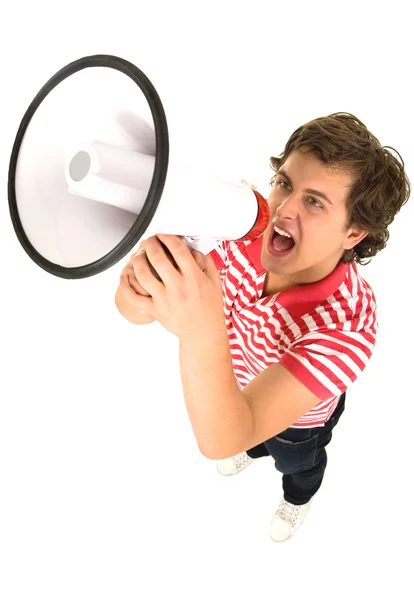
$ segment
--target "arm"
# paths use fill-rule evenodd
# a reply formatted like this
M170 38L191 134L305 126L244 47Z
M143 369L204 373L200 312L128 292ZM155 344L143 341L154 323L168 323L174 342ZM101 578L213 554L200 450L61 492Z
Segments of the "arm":
M179 351L180 369L186 408L198 446L202 454L208 458L215 459L227 457L238 452L233 449L244 446L245 438L254 436L254 424L253 413L243 397L234 375L227 334L223 320L222 327L213 331L201 330L199 336L190 340L180 340Z
M134 271L137 279L149 293L151 297L146 297L133 291L128 285L121 284L125 291L125 295L136 309L155 315L158 323L180 339L180 366L186 407L198 446L203 455L212 459L226 458L250 448L282 431L320 402L320 398L312 393L281 364L273 365L260 374L241 391L235 377L223 309L223 293L221 280L213 256L207 256L202 270L183 242L176 236L159 235L144 241L147 258L160 276L161 281L156 279L150 271L147 261L143 261L141 255L134 259ZM177 269L168 260L160 242L164 242L174 257Z
M239 389L234 373L227 335L224 328L210 334L206 331L200 332L199 337L180 342L180 366L186 407L199 448L203 455L214 460L226 458L247 450L284 430L319 403L321 399L315 395L280 363L272 365L253 379L243 390Z
M226 458L247 450L265 441L283 431L319 404L343 393L365 368L372 354L376 336L376 320L369 319L365 328L358 331L348 331L328 329L310 333L299 340L282 356L281 361L268 367L245 386L241 392L229 384L222 384L230 381L231 354L224 350L224 333L222 342L223 354L215 353L219 342L210 343L206 332L198 338L186 343L185 351L180 354L181 369L186 403L196 437L203 441L203 454L212 459ZM245 418L246 404L250 411L252 422Z

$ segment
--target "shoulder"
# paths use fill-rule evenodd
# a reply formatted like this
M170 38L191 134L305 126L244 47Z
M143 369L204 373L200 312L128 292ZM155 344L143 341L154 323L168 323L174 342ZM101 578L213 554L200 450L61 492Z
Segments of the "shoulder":
M252 265L254 261L252 260L251 253L251 249L255 247L255 243L252 247L252 243L257 240L241 241L234 240L236 241L221 241L210 253L210 255L213 259L217 268L220 270L226 269L236 264L239 270L242 268L245 269Z
M349 264L349 271L346 284L348 301L352 312L349 316L352 323L351 330L356 331L365 330L376 331L377 325L377 320L378 306L375 294L373 289L366 279L363 278L356 263Z

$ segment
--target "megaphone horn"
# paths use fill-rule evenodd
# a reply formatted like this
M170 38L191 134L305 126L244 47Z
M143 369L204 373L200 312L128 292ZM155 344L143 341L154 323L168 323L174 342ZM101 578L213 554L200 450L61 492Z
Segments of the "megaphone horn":
M266 201L259 193L243 183L228 181L201 169L170 158L167 121L161 101L153 85L142 71L126 60L111 55L94 55L74 61L55 74L42 88L30 105L20 125L10 158L8 191L10 213L16 234L25 251L42 268L53 275L65 278L81 278L95 275L111 267L125 256L145 234L167 233L182 236L189 247L207 253L222 240L252 239L262 234L269 221L269 209Z

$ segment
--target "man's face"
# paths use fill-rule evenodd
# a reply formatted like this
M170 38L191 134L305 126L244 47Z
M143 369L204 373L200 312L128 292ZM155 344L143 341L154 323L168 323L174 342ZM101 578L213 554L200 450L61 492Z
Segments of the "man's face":
M353 179L351 172L330 170L311 154L300 151L294 151L279 170L268 200L271 220L264 234L261 262L269 274L270 293L298 285L317 281L327 276L337 265L345 249L353 248L366 234L355 229L344 230L347 219L346 202ZM291 233L295 243L293 249L283 256L277 253L278 240L274 238L274 225ZM317 193L323 194L326 198Z

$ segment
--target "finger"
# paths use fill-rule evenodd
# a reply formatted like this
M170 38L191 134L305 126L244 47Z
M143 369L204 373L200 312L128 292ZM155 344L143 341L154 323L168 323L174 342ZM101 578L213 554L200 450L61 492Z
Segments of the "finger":
M221 280L220 273L210 253L205 257L206 259L206 268L204 269L204 273L208 276L210 280L215 281L220 285L221 285Z
M163 281L157 278L158 269L155 270L149 259L149 258L146 246L143 253L141 253L132 260L132 267L134 275L139 283L146 291L146 292L152 296L156 296L163 293L165 289Z
M144 296L135 292L131 286L129 285L127 277L123 276L120 282L119 287L123 297L127 300L129 304L142 312L150 314L151 316L155 316L154 313L155 308L152 297Z
M138 250L135 250L129 257L129 258L128 262L126 266L131 263L135 256L139 255L140 253L144 252L144 249L140 246L142 246L142 242L141 242L138 248Z
M168 248L164 247L159 238L155 236L146 240L145 245L146 255L148 260L159 276L164 285L168 287L176 285L180 275L178 268L178 265L173 265L174 258L172 255L168 256L169 252Z
M205 255L197 251L191 251L191 253L198 267L204 272L205 272L207 267L207 263Z
M190 250L184 241L179 236L162 234L158 234L157 236L162 243L167 247L180 270L184 276L190 276L195 274L195 261Z
M124 267L121 272L120 279L124 276L128 278L128 281L131 287L138 293L145 295L150 295L140 284L136 278L133 268L132 263L132 259L137 253L132 254L128 263Z
M129 284L136 293L150 298L150 294L140 285L136 279L135 275L133 273L128 275L127 274Z
M209 272L214 271L212 272L218 273L218 270L215 263L213 258L212 258L211 254L207 254L209 255L205 255L206 262L205 265L206 271Z
M159 277L153 269L152 265L148 263L146 252L144 247L141 247L145 241L144 239L140 244L140 248L131 255L129 263L125 266L124 272L128 274L129 278L130 285L139 293L145 295L150 295L149 291L143 287L141 281L138 281L136 274L140 268L144 269L149 266L151 272L155 277Z
M139 283L136 277L133 269L130 265L126 270L124 274L128 279L128 281L131 287L138 293L145 296L150 296L150 295L146 289Z

